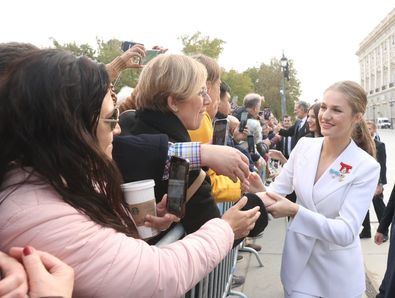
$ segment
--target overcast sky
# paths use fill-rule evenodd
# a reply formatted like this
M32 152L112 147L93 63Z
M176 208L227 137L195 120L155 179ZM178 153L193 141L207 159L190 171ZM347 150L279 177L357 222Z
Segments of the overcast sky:
M32 43L39 46L50 46L50 36L61 42L89 43L95 45L96 36L105 40L112 38L123 40L131 40L143 43L148 47L159 44L169 48L171 53L179 53L182 47L178 37L186 34L190 35L198 31L213 38L219 38L227 41L219 61L220 65L228 70L232 68L242 71L249 67L258 66L262 62L269 62L272 57L280 58L283 50L286 56L294 61L302 87L302 99L310 101L321 97L325 88L335 81L347 79L359 81L359 62L355 54L361 41L376 27L395 6L395 2L390 0L267 0L219 1L211 0L189 1L161 1L157 0L133 1L87 1L81 0L53 1L30 1L9 0L1 2L0 35L0 42L18 41Z

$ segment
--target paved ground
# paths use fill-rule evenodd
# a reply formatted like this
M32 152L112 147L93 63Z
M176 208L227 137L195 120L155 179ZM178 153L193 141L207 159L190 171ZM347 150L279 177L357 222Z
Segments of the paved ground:
M262 245L262 250L259 255L265 267L259 267L258 263L255 257L249 253L240 253L244 259L238 262L236 273L246 276L246 281L244 285L233 290L241 291L250 298L283 298L283 291L279 276L280 272L281 256L286 226L286 221L283 219L277 219L270 222L262 237L253 241L258 244ZM364 297L375 297L377 291L385 272L389 242L379 246L373 243L373 239L362 239L361 242L366 270L367 290ZM387 201L395 181L395 130L380 130L381 140L385 142L387 151L387 172L388 184L385 188L385 200ZM372 205L370 209L370 214L372 225L372 232L376 231L377 227L377 219Z

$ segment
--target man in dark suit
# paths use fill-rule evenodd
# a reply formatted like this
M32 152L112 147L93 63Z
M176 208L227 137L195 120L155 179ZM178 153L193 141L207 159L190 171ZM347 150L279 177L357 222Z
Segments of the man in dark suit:
M381 220L375 236L375 244L381 245L384 241L384 234L388 229L391 223L391 236L388 254L387 262L387 266L385 274L381 284L379 288L379 292L376 298L388 298L395 297L395 218L394 214L395 206L395 186L394 184L388 203Z
M372 121L367 121L367 124L370 134L374 141L376 146L376 158L381 167L379 180L373 200L373 204L379 223L382 218L384 213L385 205L383 198L383 185L387 184L386 171L386 153L385 144L379 141L374 137L376 133L377 129L376 124ZM363 223L363 229L360 234L360 238L370 238L371 236L370 220L369 211L368 211ZM383 240L384 242L388 240L388 227L383 233L384 237Z
M279 135L283 137L293 137L291 146L291 150L294 148L300 138L304 136L309 132L307 120L308 111L309 105L307 102L303 101L299 101L295 103L294 112L297 118L294 125L287 129L280 129L279 131Z
M287 136L289 137L282 137L279 143L276 144L276 149L282 152L285 158L288 159L291 151L293 142L292 138L294 137L290 136ZM292 121L291 116L287 115L284 115L282 121L282 125L283 129L287 130L288 129L292 126Z
M309 105L306 101L299 101L295 103L294 109L294 113L297 119L294 124L287 129L280 129L278 134L284 138L291 137L291 150L288 152L285 152L289 155L287 156L283 153L286 158L288 158L291 152L297 143L299 139L309 133L309 130L307 120ZM286 196L291 202L296 202L296 195L294 191Z

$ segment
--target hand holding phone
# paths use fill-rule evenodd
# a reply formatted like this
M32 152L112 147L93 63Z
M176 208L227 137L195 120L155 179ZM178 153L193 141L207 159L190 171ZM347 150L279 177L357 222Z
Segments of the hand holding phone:
M170 167L168 184L167 203L167 208L168 212L175 215L180 218L181 218L185 215L186 196L188 186L189 170L189 161L180 157L172 156L170 162Z

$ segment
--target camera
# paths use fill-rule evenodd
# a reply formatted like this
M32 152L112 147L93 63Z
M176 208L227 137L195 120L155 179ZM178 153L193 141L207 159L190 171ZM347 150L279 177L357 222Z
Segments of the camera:
M248 112L242 112L241 115L240 119L239 132L243 132L247 124L248 116Z
M177 216L181 219L185 214L185 208L187 196L187 192L189 176L189 161L180 157L172 156L170 162L169 178L168 182L167 199L167 208L168 212Z
M132 41L123 41L121 45L121 48L123 52L125 52L132 47L137 44L140 44Z
M270 108L264 108L263 112L263 116L265 120L269 120L271 115L271 111Z

